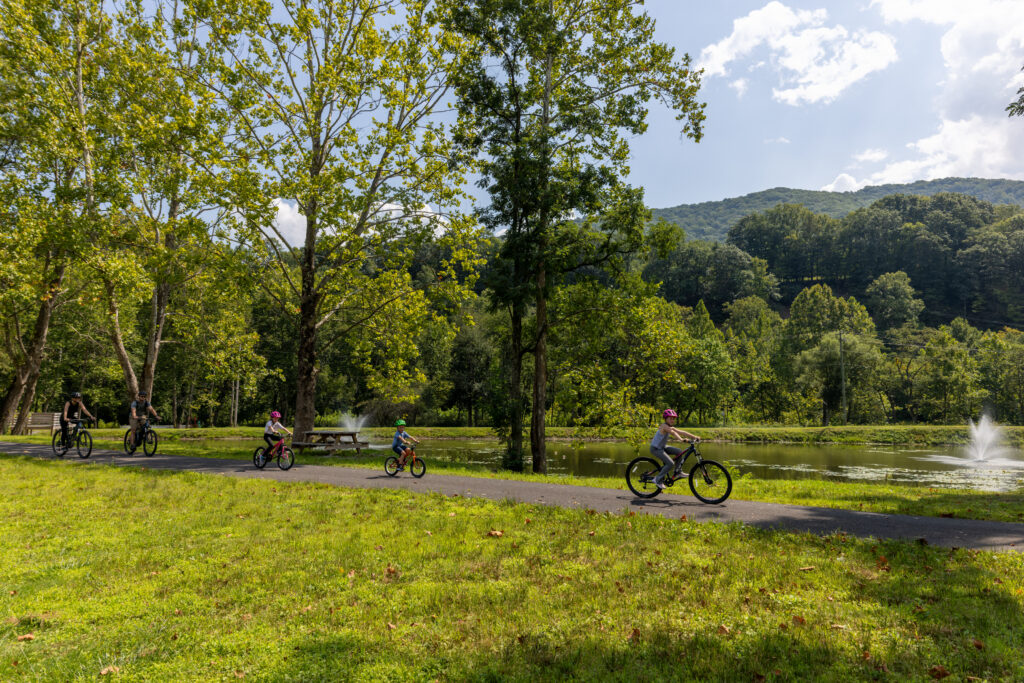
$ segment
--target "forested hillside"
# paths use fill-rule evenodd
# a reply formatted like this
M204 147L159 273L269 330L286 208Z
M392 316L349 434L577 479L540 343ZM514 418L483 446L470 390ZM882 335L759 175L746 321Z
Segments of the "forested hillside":
M946 178L907 184L892 184L865 187L855 192L831 192L795 189L780 187L720 201L685 204L674 207L653 210L655 218L662 218L683 228L689 238L724 241L729 228L744 217L755 212L767 210L779 204L801 204L813 212L827 215L836 218L841 217L856 209L867 206L885 196L894 194L931 195L943 192L961 193L996 204L1009 204L1024 205L1024 181L1000 179Z

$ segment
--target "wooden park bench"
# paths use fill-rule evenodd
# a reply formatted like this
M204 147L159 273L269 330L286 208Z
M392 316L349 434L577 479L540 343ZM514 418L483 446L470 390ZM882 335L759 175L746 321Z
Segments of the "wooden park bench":
M357 454L361 454L361 448L368 447L368 442L357 441L358 432L332 429L316 429L318 430L303 432L300 438L293 437L292 448L299 451L306 449L312 449L325 450L329 454L336 451L354 449Z
M26 427L27 433L31 433L37 430L47 430L51 435L60 429L60 419L61 413L35 412L31 412ZM17 421L17 414L8 419L6 432L11 433Z

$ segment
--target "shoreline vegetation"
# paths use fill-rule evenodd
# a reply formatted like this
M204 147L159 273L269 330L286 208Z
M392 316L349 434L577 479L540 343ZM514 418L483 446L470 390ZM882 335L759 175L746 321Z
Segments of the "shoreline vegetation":
M958 445L970 443L968 426L904 425L863 425L816 427L739 426L731 427L705 427L686 424L685 429L695 432L706 441L740 443L843 444L899 445ZM555 427L546 427L547 442L646 442L655 427L610 429ZM232 427L176 428L157 426L161 439L180 440L232 439L248 438L260 439L262 427ZM498 437L490 427L418 427L412 424L408 429L415 435L433 439L499 441ZM364 427L358 431L362 438L372 443L390 441L394 430L390 427ZM1024 448L1024 426L1000 426L1006 445ZM90 429L95 438L121 438L126 427ZM3 434L0 440L19 441L23 440L38 441L39 434L29 438Z

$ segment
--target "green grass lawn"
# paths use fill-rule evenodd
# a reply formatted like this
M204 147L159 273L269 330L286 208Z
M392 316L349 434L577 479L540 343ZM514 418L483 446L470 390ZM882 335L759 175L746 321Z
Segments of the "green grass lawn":
M714 680L930 680L949 671L952 680L1024 680L1024 564L1020 556L757 530L737 525L703 524L429 495L117 468L5 456L0 457L0 576L0 677L4 680L423 680Z
M998 521L1024 522L1024 490L1003 493L870 483L811 480L763 480L746 476L735 479L732 499L827 507L883 513L928 516L941 516ZM258 430L253 434L250 427L249 431L225 430L161 430L159 452L167 454L251 460L253 449L263 444ZM624 478L521 474L494 470L489 467L447 462L430 458L428 450L426 455L430 474L446 474L622 489L626 488ZM321 456L306 452L297 458L298 463L379 469L387 452L376 451L366 455ZM95 448L120 450L122 432L113 430L94 430ZM209 440L197 441L192 434L199 433L209 436L210 432L228 434L231 438L252 437L251 443L241 447L237 442ZM37 435L25 437L0 437L5 440L48 444L48 436ZM688 495L685 482L668 493ZM73 452L65 457L75 458Z

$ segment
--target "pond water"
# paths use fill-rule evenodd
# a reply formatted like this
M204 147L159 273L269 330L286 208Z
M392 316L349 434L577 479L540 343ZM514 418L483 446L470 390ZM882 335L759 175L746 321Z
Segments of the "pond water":
M994 456L980 461L970 456L965 446L936 446L894 447L871 445L820 445L705 443L700 446L702 456L729 464L738 474L763 479L820 479L840 481L857 481L1010 492L1024 485L1024 453L1008 448ZM625 465L637 455L629 444L618 442L590 442L577 449L567 442L550 442L547 446L549 473L612 477L624 477ZM425 459L492 468L500 467L503 447L494 441L427 439L418 451ZM233 440L205 440L194 442L205 450L229 447L255 448L259 441ZM390 450L389 443L376 443L362 453L379 455L383 459Z
M1005 451L997 458L979 461L969 457L964 446L896 447L864 445L816 445L705 443L699 447L704 457L728 463L741 475L747 474L760 479L818 479L878 482L948 488L967 488L979 490L1008 491L1024 485L1024 454L1011 450ZM624 466L637 454L629 444L615 442L585 443L581 449L564 442L550 442L547 447L549 473L618 477L624 475ZM502 446L494 442L451 440L429 440L417 451L424 457L452 462L495 467L501 463ZM370 448L384 450L390 448L384 444Z

